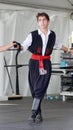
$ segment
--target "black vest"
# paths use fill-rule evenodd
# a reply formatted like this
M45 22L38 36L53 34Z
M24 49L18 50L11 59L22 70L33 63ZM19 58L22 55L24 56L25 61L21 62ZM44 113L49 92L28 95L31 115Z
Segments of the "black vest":
M38 30L31 32L32 36L32 44L31 45L28 49L31 53L35 54L42 55L42 46L43 42L42 44L42 39L40 35L38 34ZM45 55L47 56L51 54L55 43L56 36L54 32L52 30L49 36L49 37L46 48Z

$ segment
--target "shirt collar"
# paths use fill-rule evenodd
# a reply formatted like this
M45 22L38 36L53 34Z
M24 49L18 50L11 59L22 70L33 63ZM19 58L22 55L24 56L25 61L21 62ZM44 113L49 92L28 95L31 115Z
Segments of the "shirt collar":
M43 34L39 28L38 30L38 34L41 35ZM48 32L47 35L49 36L51 32L48 28Z

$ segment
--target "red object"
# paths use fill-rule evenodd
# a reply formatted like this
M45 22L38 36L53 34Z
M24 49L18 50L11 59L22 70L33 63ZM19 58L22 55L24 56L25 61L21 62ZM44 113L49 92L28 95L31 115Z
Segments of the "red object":
M43 60L47 60L45 59L50 60L50 55L48 56L44 56L33 54L32 53L31 59L36 60L40 61L39 62L39 68L44 68Z

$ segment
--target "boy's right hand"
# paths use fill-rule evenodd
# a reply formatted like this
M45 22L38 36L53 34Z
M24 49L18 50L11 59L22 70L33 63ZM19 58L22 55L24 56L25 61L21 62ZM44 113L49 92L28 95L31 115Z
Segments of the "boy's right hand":
M21 50L21 44L16 41L14 41L12 42L17 44L14 44L14 48L16 48L20 50Z

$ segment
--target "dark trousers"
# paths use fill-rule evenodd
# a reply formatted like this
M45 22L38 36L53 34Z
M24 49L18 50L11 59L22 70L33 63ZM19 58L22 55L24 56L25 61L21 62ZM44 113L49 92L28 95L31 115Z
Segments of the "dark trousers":
M29 64L29 76L28 74L29 84L31 92L33 98L37 98L41 100L42 100L45 94L50 80L51 74L51 61L50 60L46 60L42 61L44 62L44 69L47 70L47 74L43 75L40 75L39 72L39 61L30 59Z

